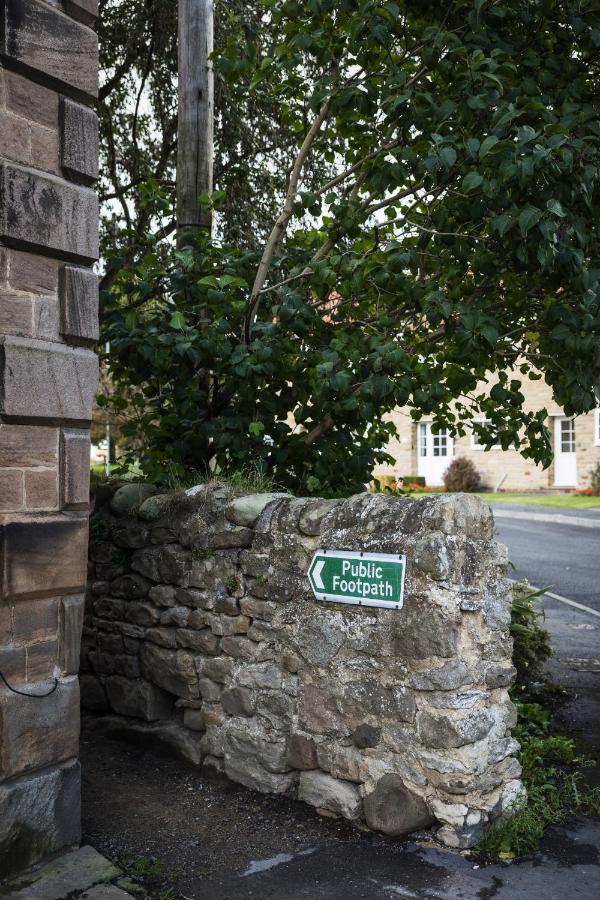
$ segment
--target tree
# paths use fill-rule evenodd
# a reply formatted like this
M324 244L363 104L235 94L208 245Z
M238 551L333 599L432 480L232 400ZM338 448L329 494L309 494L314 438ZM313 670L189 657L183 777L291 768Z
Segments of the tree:
M253 460L295 489L344 492L366 481L391 428L382 417L397 405L412 407L414 417L432 415L436 426L461 434L473 416L485 418L487 442L519 446L523 454L548 465L552 457L545 410L523 410L522 379L544 377L569 416L593 408L600 376L598 231L599 107L596 89L600 40L600 13L591 0L531 0L462 0L395 3L388 0L264 0L262 57L232 34L218 47L215 69L246 102L253 98L296 136L296 150L279 210L257 252L249 245L202 240L160 262L154 252L139 269L121 275L110 300L114 379L137 384L139 420L147 435L141 463L156 475L167 457L183 468L242 466ZM327 165L331 173L316 186L314 174ZM492 386L483 393L476 386L488 379ZM155 189L152 201L167 202Z
M177 7L175 0L99 0L100 85L99 102L101 166L100 184L102 256L117 249L128 265L144 256L148 233L168 239L175 229L175 173L177 153L177 76L178 72ZM276 211L278 199L285 190L286 176L295 152L295 132L281 122L279 105L259 91L248 94L243 83L227 82L219 71L215 80L214 184L226 197L219 210L219 235L242 246L256 246ZM223 48L229 37L243 52L245 60L261 57L276 39L261 27L261 4L256 0L217 0L215 12L216 45ZM166 207L151 207L154 218L150 218L144 187L151 180L169 201ZM308 101L304 101L304 116L308 115ZM109 278L105 278L101 287L108 288ZM317 180L324 172L314 173Z

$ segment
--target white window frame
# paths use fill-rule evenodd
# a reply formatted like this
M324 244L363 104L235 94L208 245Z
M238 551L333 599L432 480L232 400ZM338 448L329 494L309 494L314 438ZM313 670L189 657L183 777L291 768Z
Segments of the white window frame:
M600 407L595 409L594 434L594 443L596 446L600 446Z
M475 441L480 437L474 433L472 426L474 424L484 424L491 421L480 417L471 420L471 444L470 442L471 449L478 451L486 451L486 447L482 444ZM492 450L502 450L501 444L495 444L488 449ZM507 449L512 449L512 445L511 447Z

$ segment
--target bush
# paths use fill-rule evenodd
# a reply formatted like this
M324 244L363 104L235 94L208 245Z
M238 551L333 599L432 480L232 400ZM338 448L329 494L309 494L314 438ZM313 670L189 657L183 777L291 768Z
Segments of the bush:
M594 496L600 496L600 461L595 467L591 473L590 482L591 494Z
M446 487L449 491L466 492L475 492L481 488L481 480L478 472L472 461L464 457L457 457L450 463L443 476L443 480Z
M523 695L532 683L543 679L543 666L552 653L548 632L538 623L542 614L533 608L533 601L544 593L533 589L526 580L514 582L511 621L511 633L513 640L513 662L517 671L515 689Z

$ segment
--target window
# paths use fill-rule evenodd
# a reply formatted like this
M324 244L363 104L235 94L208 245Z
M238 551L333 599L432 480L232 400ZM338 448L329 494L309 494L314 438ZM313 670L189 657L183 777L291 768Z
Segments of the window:
M575 423L573 419L561 419L560 426L560 448L562 453L575 453Z
M485 450L485 446L479 434L472 428L471 439L471 449ZM472 423L482 425L490 424L489 420L481 419L474 419ZM502 449L501 444L495 444L489 449Z
M434 457L444 457L448 455L448 435L446 430L443 430L437 433L432 433L433 443L433 453Z
M419 455L424 458L427 454L427 425L424 423L419 423Z
M594 441L596 445L600 445L600 408L595 410L595 420L594 437Z

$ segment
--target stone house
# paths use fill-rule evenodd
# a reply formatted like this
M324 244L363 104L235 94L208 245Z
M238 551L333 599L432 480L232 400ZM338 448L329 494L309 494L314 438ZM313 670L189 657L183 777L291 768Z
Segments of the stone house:
M397 428L397 435L390 440L387 449L395 461L392 465L380 465L375 471L375 476L388 475L399 477L414 475L424 477L428 486L440 486L443 482L443 474L454 457L466 457L474 463L486 488L521 491L584 489L589 486L592 471L600 462L600 408L574 418L566 416L553 400L551 388L541 381L523 381L522 389L526 408L532 410L544 408L548 411L547 425L552 435L554 458L552 465L546 469L521 456L517 449L502 450L499 446L486 450L471 428L464 437L454 437L444 431L433 434L430 418L425 417L418 423L412 420L409 408L397 408L390 416ZM475 418L473 422L483 422L483 418Z

